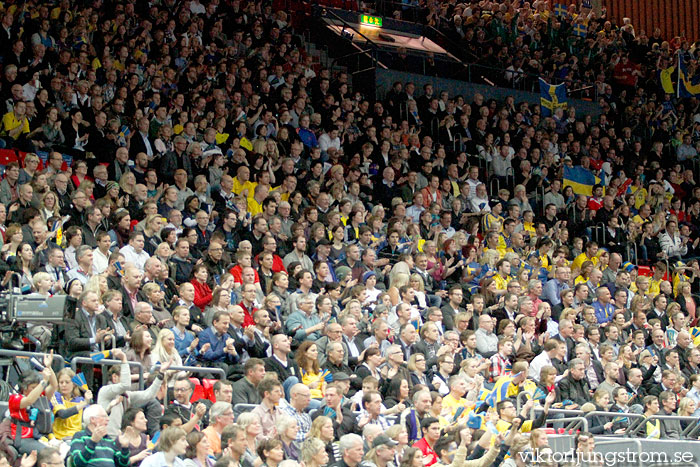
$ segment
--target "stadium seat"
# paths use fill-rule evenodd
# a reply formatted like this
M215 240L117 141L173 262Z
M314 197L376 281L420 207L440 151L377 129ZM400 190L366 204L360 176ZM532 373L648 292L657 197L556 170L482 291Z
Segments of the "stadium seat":
M195 386L190 402L194 402L194 401L206 398L204 388L200 382L198 378L188 378Z
M638 274L642 276L646 276L650 277L653 275L650 267L648 266L638 266Z
M234 415L236 418L241 414L246 412L250 412L258 406L255 404L244 404L240 403L235 405L233 409L234 411Z
M213 402L216 402L216 399L214 395L214 384L219 380L215 379L204 379L204 377L201 381L204 390L205 398Z

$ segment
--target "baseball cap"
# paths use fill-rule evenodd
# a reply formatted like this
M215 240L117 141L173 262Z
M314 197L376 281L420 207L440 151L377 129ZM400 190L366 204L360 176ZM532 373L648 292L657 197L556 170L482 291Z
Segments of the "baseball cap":
M376 448L383 445L392 447L398 445L398 442L390 438L385 434L380 434L373 440L372 447Z

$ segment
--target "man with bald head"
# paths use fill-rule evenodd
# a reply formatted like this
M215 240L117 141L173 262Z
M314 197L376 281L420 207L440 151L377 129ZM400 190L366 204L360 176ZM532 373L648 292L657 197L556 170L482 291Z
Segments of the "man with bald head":
M311 419L309 415L305 410L309 405L311 398L310 389L304 384L298 383L293 385L289 391L289 403L284 399L281 401L282 411L296 420L298 427L296 441L301 443L305 440L311 428Z
M268 358L264 359L265 367L268 372L277 374L280 381L282 381L287 396L291 387L295 384L301 381L301 373L297 364L290 355L291 349L291 338L284 334L276 334L271 338L272 350L272 356Z

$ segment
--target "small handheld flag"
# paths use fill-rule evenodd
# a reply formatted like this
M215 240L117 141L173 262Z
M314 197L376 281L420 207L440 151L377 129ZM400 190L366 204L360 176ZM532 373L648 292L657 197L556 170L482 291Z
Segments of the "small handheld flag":
M114 264L116 273L119 277L123 277L124 276L124 272L123 267L119 261L116 261Z
M468 417L467 426L467 427L475 429L480 429L482 425L483 421L483 416L477 414L473 412L471 412Z
M41 372L42 371L45 369L44 365L38 361L35 357L31 357L30 360L30 362L32 365L36 370Z
M106 358L109 358L110 354L111 351L107 350L90 355L91 359L95 362L98 362Z
M573 34L576 36L581 37L585 37L587 34L587 27L583 24L578 23L580 24L576 24L573 28Z
M554 115L555 110L559 108L566 109L568 106L567 90L565 84L553 85L548 83L541 78L539 78L540 90L540 104L543 117L548 117Z
M569 13L565 4L556 3L558 4L555 4L553 9L556 16L565 16Z
M87 391L89 389L88 388L85 377L83 373L78 373L72 377L71 381L83 391Z

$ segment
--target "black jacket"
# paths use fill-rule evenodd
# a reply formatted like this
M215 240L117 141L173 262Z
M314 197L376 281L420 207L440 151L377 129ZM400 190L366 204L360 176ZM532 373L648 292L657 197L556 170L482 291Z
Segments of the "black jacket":
M66 321L65 326L65 336L67 353L70 358L81 353L85 354L92 351L90 340L92 336L90 325L82 309L78 309L75 314L74 319ZM96 317L96 331L98 328Z
M577 381L571 375L567 375L566 377L559 381L558 385L560 394L562 400L570 400L580 406L591 400L590 391L590 386L585 378Z
M288 357L286 367L282 365L278 359L273 356L264 359L265 364L265 368L267 372L275 373L280 381L285 381L288 377L294 376L301 380L301 373L297 363L293 359Z

